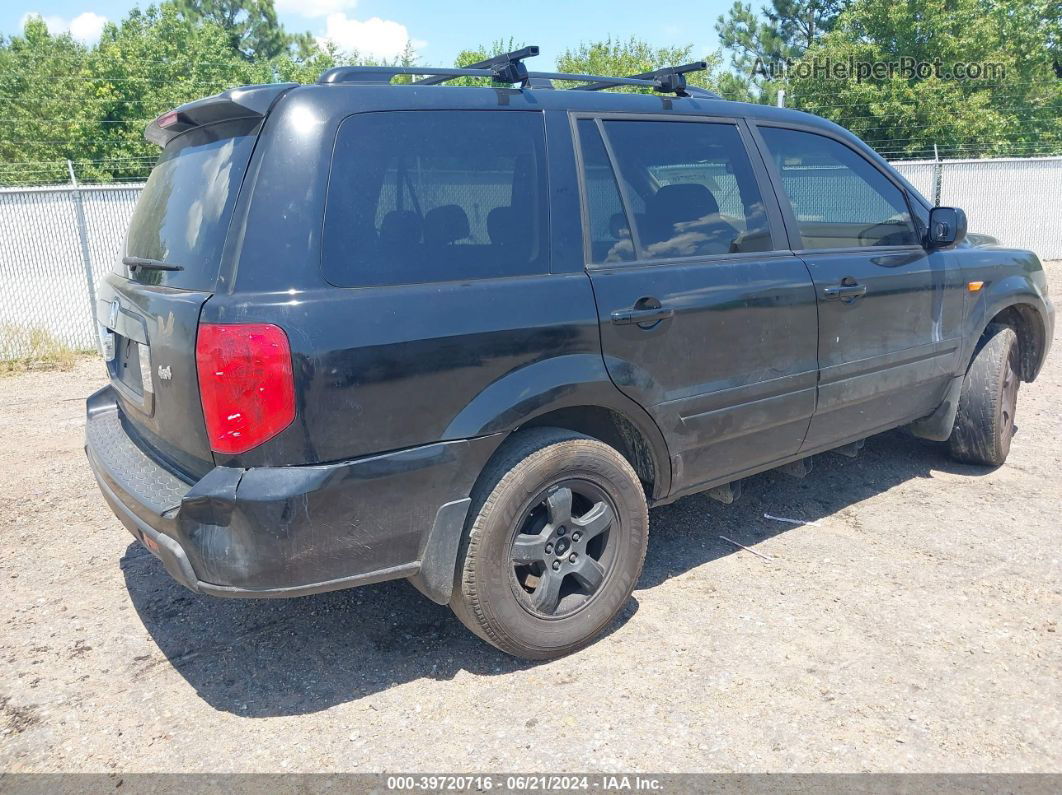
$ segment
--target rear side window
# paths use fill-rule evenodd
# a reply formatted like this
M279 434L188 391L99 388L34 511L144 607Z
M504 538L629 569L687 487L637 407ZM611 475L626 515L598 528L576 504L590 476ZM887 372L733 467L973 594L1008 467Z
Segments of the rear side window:
M591 263L612 263L634 259L634 251L627 217L608 155L594 120L581 118L577 123L582 154L591 254Z
M734 124L697 122L606 120L603 127L614 156L637 233L639 259L666 259L765 251L773 248L764 204L742 138Z
M131 278L141 282L198 290L214 290L231 215L255 142L256 121L240 121L216 124L191 130L179 136L169 143L150 175L132 216L126 240L126 255L154 259L181 266L181 270L169 271L138 269ZM126 267L118 261L115 271L127 276Z
M323 266L326 279L337 286L374 286L538 274L548 272L548 223L544 131L541 113L514 111L394 111L359 114L348 118L339 127L330 179L323 237Z
M782 183L796 216L804 249L898 245L916 245L919 241L903 193L875 167L846 145L825 136L784 128L760 127L761 132L782 179Z

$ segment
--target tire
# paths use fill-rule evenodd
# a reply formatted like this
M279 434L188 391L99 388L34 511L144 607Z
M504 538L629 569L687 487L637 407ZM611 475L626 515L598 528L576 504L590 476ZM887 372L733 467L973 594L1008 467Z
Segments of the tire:
M648 515L644 489L632 467L618 451L600 441L562 429L538 428L516 433L490 462L473 491L468 530L463 540L451 609L472 632L506 653L525 659L542 660L564 656L590 643L611 622L629 598L641 572L648 540Z
M1004 463L1008 455L1015 428L1014 421L1020 379L1018 338L1011 328L999 325L990 325L986 330L982 343L974 356L963 381L955 423L949 440L950 452L953 458L961 462L996 467Z

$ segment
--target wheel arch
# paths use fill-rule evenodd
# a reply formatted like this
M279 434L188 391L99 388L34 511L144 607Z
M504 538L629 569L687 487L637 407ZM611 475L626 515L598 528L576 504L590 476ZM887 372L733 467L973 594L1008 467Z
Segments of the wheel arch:
M1032 382L1037 376L1046 354L1047 342L1047 328L1043 317L1034 305L1018 300L997 309L987 320L978 337L978 347L990 326L1001 325L1011 328L1018 337L1021 381Z
M599 354L572 354L539 361L508 374L483 390L448 426L444 439L458 439L499 433L508 435L530 427L557 427L591 436L620 450L646 485L653 501L665 497L671 488L670 458L665 438L658 425L642 407L619 391L609 378Z
M583 434L605 443L619 451L627 460L645 486L648 495L655 499L665 496L670 479L670 466L666 457L660 463L646 434L635 422L616 409L595 405L581 405L559 408L537 415L521 425L516 431L537 427L555 427ZM666 474L661 473L661 468L666 468ZM666 488L662 493L660 487Z

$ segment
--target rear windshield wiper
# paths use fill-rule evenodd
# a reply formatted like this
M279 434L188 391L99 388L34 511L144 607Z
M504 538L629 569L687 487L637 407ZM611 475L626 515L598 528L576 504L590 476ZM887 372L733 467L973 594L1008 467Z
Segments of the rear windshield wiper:
M169 263L154 259L131 256L123 256L122 263L132 269L138 269L169 271L180 271L185 268L181 265Z

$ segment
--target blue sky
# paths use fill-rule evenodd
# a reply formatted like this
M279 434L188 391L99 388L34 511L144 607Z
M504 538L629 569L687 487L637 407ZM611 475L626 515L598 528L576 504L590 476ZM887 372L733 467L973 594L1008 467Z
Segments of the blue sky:
M551 66L557 54L584 41L635 35L657 46L694 44L696 57L718 49L715 21L731 4L732 0L704 0L679 6L619 0L585 0L578 2L543 0L529 4L414 0L387 2L380 0L275 0L282 23L293 31L309 30L318 37L330 37L344 48L353 48L383 56L391 54L408 38L415 43L423 64L449 65L459 50L510 36L541 47L540 68ZM76 37L89 42L97 38L105 20L118 21L137 3L126 0L7 0L0 11L0 31L7 36L19 32L26 13L37 13L44 18L53 32L68 30Z

